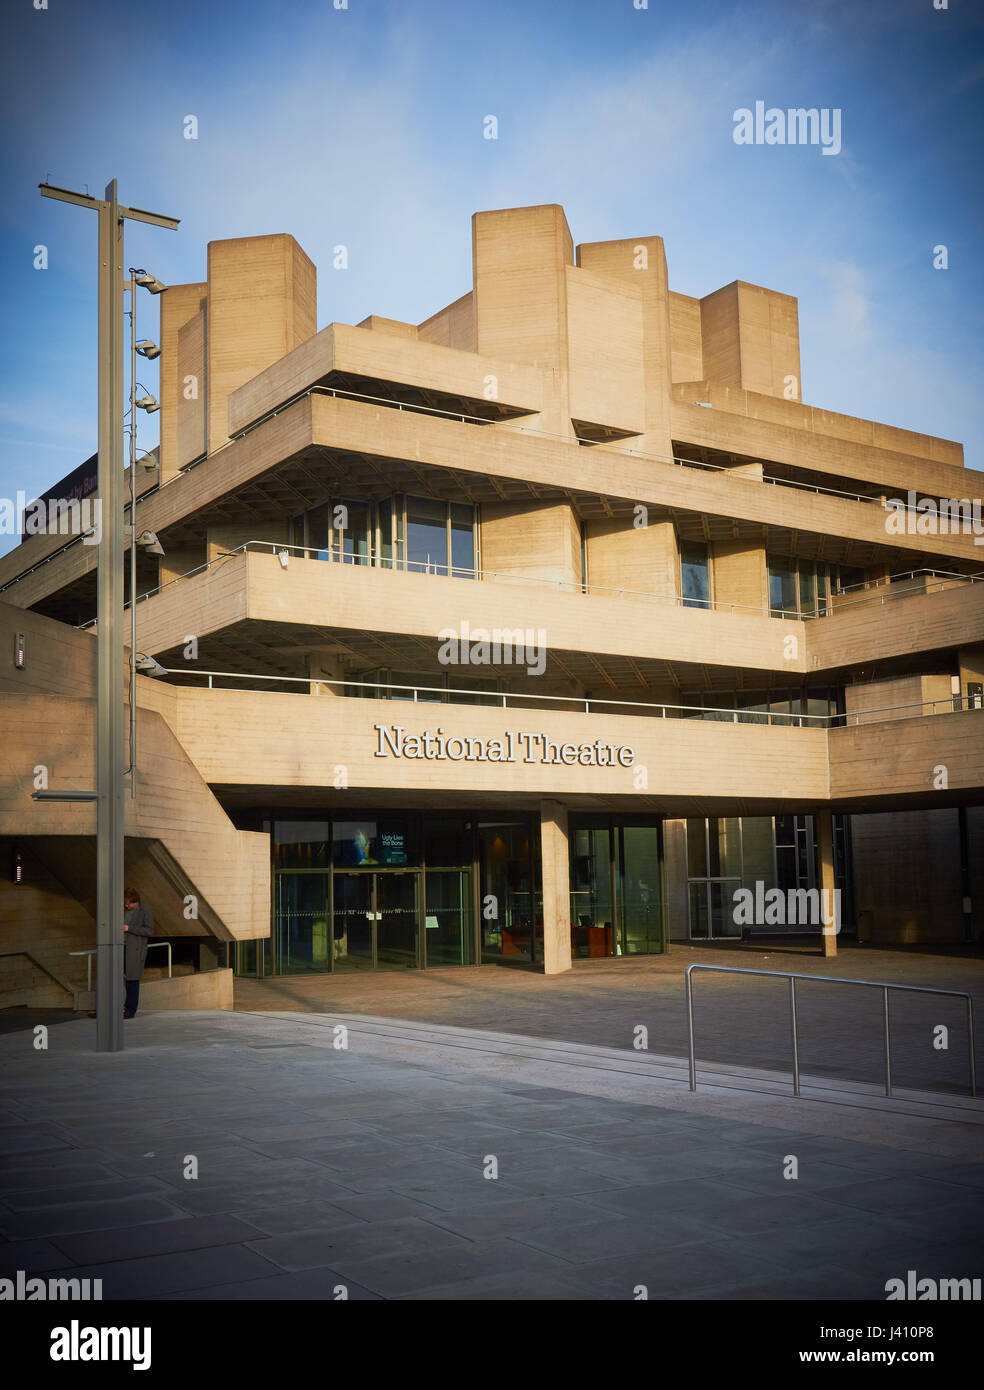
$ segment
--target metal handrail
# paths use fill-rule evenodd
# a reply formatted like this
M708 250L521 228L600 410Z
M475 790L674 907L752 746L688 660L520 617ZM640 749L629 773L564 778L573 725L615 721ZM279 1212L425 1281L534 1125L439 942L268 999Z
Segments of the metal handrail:
M67 953L71 956L87 956L87 992L91 992L92 986L92 959L97 953L96 947L87 950L71 951Z
M364 689L407 692L415 704L419 693L465 696L468 704L482 699L493 700L502 708L508 708L508 700L547 703L577 704L590 714L592 705L614 706L619 708L659 710L664 719L669 711L682 718L713 715L715 719L706 721L770 726L776 724L795 727L812 726L824 729L851 727L870 720L870 715L930 707L935 716L939 704L949 713L976 710L981 706L969 703L973 697L952 696L942 699L828 715L817 715L779 711L692 705L675 705L665 702L614 700L584 695L556 695L517 691L487 691L455 687L394 684L382 680L366 681L306 676L296 677L263 673L202 670L185 668L161 668L164 675L208 678L208 689L223 688L212 685L215 678L313 686L316 696L321 685Z
M92 984L92 959L97 953L95 948L85 950L68 952L70 956L87 956L87 992L91 992ZM172 943L168 941L158 941L149 941L147 951L156 947L166 948L168 955L168 979L172 979Z
M549 579L498 571L414 562L399 562L394 558L374 556L373 563L357 564L357 568L378 568L401 572L433 573L440 570L451 570L450 574L435 573L438 578L465 578L485 581L533 584L539 588L555 588L570 593L602 594L664 602L691 609L728 611L732 615L738 612L804 622L831 616L842 609L859 603L872 601L875 596L834 603L841 593L852 592L857 586L841 591L825 600L824 611L811 614L786 615L781 608L759 607L720 600L698 600L675 594L665 594L573 581ZM260 540L249 540L135 597L138 604L161 593L169 587L207 572L214 566L238 555L252 552L295 555L307 559L316 547ZM880 600L913 597L911 593L888 591L893 580L919 575L938 577L940 590L947 584L984 582L984 574L963 574L930 570L920 570L889 577L870 588L886 588ZM76 625L77 630L86 630L96 625L96 618ZM124 605L124 612L130 608L129 599ZM928 593L932 586L928 585L922 593Z
M466 704L482 699L494 700L499 707L508 708L507 700L572 704L582 705L588 714L592 705L599 705L660 710L664 719L668 710L680 712L682 716L696 716L705 713L736 716L732 721L714 721L752 724L788 721L796 727L806 722L825 728L828 719L843 717L773 711L727 710L721 708L636 701L623 701L576 695L560 696L527 692L487 691L455 687L392 684L384 681L364 681L322 677L295 677L254 673L200 670L188 668L162 668L165 675L198 676L208 678L208 689L214 689L213 678L261 681L314 686L316 695L320 685L363 689L408 692L415 704L419 693L466 696ZM737 715L758 716L741 721Z
M685 974L685 989L688 1019L688 1047L690 1091L696 1091L696 1063L694 1037L693 990L691 975L696 970L763 976L788 979L790 983L790 1002L794 1097L801 1098L796 1003L796 980L803 980L877 988L883 990L883 1008L886 1096L892 1097L891 1049L889 1003L889 990L896 990L964 998L967 1004L970 1084L970 1095L976 1098L976 1070L972 997L968 992L856 979L762 970L740 967L714 965L695 962L688 965Z
M148 943L147 950L158 948L163 948L167 950L168 960L168 973L167 978L172 979L172 963L173 957L171 941L152 941Z

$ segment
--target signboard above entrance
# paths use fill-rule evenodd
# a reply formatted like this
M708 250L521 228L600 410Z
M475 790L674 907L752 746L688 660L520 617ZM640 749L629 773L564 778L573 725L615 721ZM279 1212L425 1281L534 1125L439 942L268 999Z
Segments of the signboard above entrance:
M599 740L593 743L565 743L555 741L545 734L528 731L506 731L501 738L483 738L446 735L444 728L407 735L404 726L375 724L374 728L379 738L375 757L415 758L440 761L535 763L556 765L631 768L634 758L634 748L626 745L614 745Z

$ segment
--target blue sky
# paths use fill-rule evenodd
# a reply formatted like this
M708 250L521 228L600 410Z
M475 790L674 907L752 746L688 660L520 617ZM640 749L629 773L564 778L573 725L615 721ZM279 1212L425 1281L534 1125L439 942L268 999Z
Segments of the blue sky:
M376 314L417 322L471 288L470 216L475 210L551 202L564 204L575 242L658 234L665 238L672 289L700 296L739 277L798 297L805 402L963 441L968 466L984 468L981 157L984 33L980 7L958 0L937 11L932 0L810 0L800 3L650 0L645 11L626 0L350 0L343 11L328 0L308 4L161 0L49 0L45 11L23 0L3 20L4 191L0 246L5 321L0 358L0 497L39 493L94 451L96 424L95 215L40 198L39 181L96 192L116 175L122 201L182 218L176 234L128 223L126 259L173 283L203 279L208 239L285 231L294 234L319 268L319 327ZM738 147L732 140L733 112L758 100L779 107L838 107L843 113L843 151L827 158L815 147ZM141 295L138 328L156 337L157 303ZM348 246L349 269L332 270L332 247ZM156 443L154 421L140 418L140 445ZM949 269L933 270L932 247L948 247ZM483 117L498 117L499 140L483 140ZM142 363L139 379L156 392L156 368ZM198 117L198 140L183 138L185 116ZM49 269L32 266L38 243L48 247Z

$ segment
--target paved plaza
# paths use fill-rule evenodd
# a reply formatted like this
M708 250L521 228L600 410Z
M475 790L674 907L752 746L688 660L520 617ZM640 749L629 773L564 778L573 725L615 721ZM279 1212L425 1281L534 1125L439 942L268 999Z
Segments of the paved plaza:
M639 1024L647 1028L652 1049L684 1058L688 1047L683 972L689 963L878 981L971 993L977 1009L977 1070L984 1075L984 953L940 955L850 945L824 960L812 940L761 945L719 943L709 946L675 943L667 955L577 962L571 972L547 978L529 967L302 975L236 982L236 1008L253 1011L352 1012L500 1031L631 1050ZM750 1067L789 1070L791 1051L787 981L698 971L694 976L696 1049L700 1058ZM798 985L797 1011L801 1066L815 1074L880 1086L884 1083L884 1031L881 993L854 985L803 982ZM965 1094L970 1077L964 1000L893 991L890 997L893 1075L897 1084ZM934 1045L934 1029L941 1023L950 1030L945 1050Z
M354 1299L559 1299L797 1299L884 1300L886 1280L912 1269L933 1277L980 1276L984 1190L983 1109L948 1083L932 1095L905 1087L890 1101L867 1079L833 1081L804 1062L804 1098L793 1099L783 1066L720 1058L704 1003L707 1052L694 1095L673 1035L661 1027L681 986L673 971L575 971L557 982L504 969L399 979L315 982L335 999L302 1011L290 980L257 1012L259 985L242 989L237 1013L147 1013L128 1023L123 1054L96 1054L94 1022L78 1018L49 1027L47 1050L36 1050L30 1027L0 1035L0 1272L101 1279L106 1299ZM973 978L979 963L919 957L907 975ZM635 1018L651 1027L649 1051L634 1051L621 1032ZM736 993L729 1003L759 1018L753 1004Z

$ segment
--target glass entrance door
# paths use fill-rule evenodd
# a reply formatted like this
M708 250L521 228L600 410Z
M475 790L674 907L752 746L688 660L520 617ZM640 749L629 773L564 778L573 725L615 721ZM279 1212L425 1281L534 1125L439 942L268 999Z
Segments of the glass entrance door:
M342 972L373 968L373 915L372 888L373 874L335 873L333 885L333 954L332 969Z
M377 968L388 969L415 968L418 964L418 874L414 872L374 873L376 959Z
M742 928L734 923L733 905L736 891L742 887L741 879L689 881L690 917L690 940L709 940L740 937Z
M333 969L340 972L379 968L384 969L416 968L418 964L418 872L338 872L334 873L333 926Z
M277 874L276 925L275 940L277 972L283 974L325 970L330 968L329 914L328 909L329 875L322 871Z

